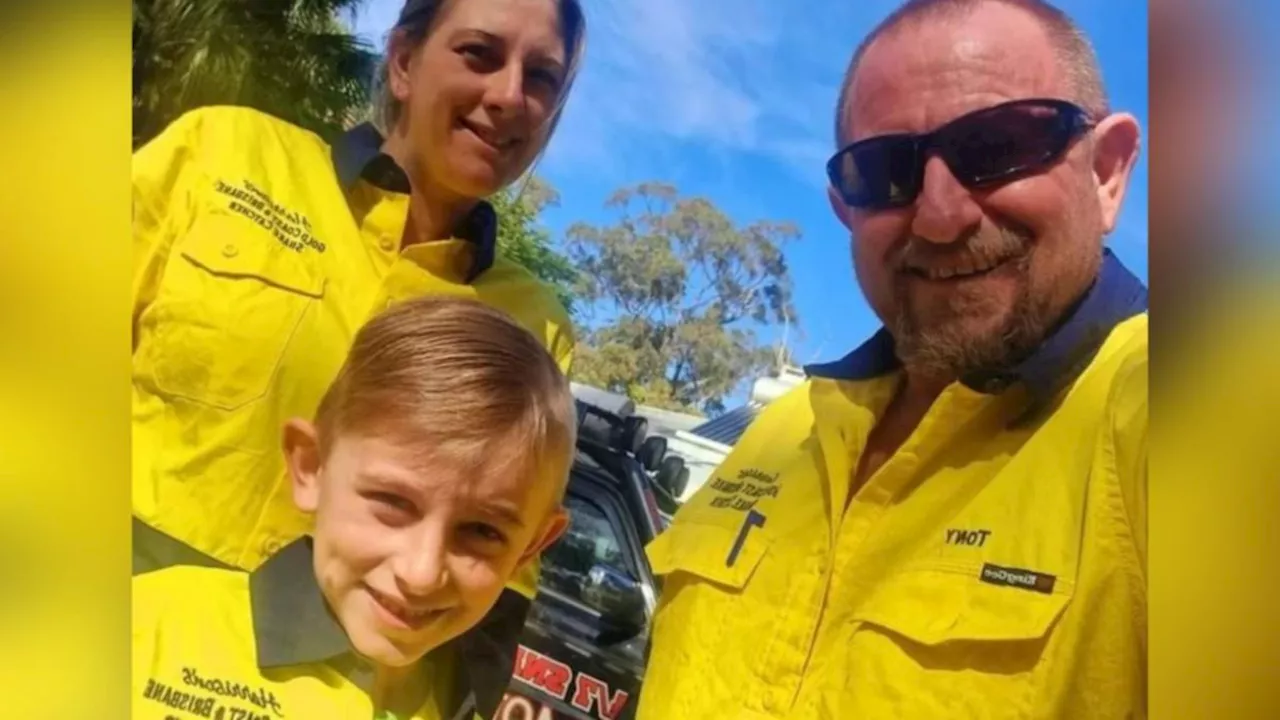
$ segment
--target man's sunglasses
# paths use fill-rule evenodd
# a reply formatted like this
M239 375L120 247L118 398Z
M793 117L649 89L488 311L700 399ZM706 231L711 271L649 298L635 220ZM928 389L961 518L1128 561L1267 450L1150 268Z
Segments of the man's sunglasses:
M912 205L921 191L927 157L934 153L943 159L956 179L966 187L975 188L1008 181L1035 173L1059 160L1072 143L1095 125L1085 110L1069 102L1053 99L1027 99L1008 102L966 114L926 134L896 134L873 137L850 144L835 154L827 163L828 176L833 187L848 206L872 211Z

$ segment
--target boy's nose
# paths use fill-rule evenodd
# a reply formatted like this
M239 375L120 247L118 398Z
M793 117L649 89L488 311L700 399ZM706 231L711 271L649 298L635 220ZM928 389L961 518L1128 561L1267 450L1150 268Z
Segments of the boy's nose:
M393 565L394 572L399 589L407 599L424 598L447 586L450 580L447 558L447 549L444 543L433 538L430 542L419 542L411 543L398 554Z

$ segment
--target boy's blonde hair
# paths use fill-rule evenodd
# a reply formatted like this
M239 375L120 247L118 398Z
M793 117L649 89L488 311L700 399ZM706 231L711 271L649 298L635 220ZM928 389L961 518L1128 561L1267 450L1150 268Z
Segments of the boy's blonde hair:
M438 459L443 452L449 460L476 469L500 462L516 464L506 466L557 484L557 501L565 486L574 453L577 418L569 383L543 344L504 313L473 300L444 297L424 297L400 303L374 317L358 333L344 365L318 407L316 422L322 455L327 456L335 438L346 433L382 437L421 446L424 459Z

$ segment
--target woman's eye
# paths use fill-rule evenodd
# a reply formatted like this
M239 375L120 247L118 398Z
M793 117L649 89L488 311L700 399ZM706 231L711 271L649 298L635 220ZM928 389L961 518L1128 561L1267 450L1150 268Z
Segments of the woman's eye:
M561 84L561 80L558 74L552 71L540 69L535 70L531 73L533 77L554 91L558 91Z
M490 54L489 48L484 45L476 43L472 43L461 46L457 49L458 54L466 58L474 60L487 60Z

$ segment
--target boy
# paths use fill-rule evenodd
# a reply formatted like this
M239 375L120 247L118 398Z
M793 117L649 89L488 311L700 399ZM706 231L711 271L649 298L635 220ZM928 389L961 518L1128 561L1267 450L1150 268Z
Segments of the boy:
M297 506L315 517L313 534L286 547L253 572L192 566L172 567L133 578L133 719L202 717L229 720L376 718L439 720L492 714L508 681L522 613L504 617L502 587L566 530L567 516L561 504L575 445L576 414L568 382L539 342L500 312L466 299L425 298L400 304L373 319L358 334L344 366L319 407L314 422L293 419L284 427L283 444Z

